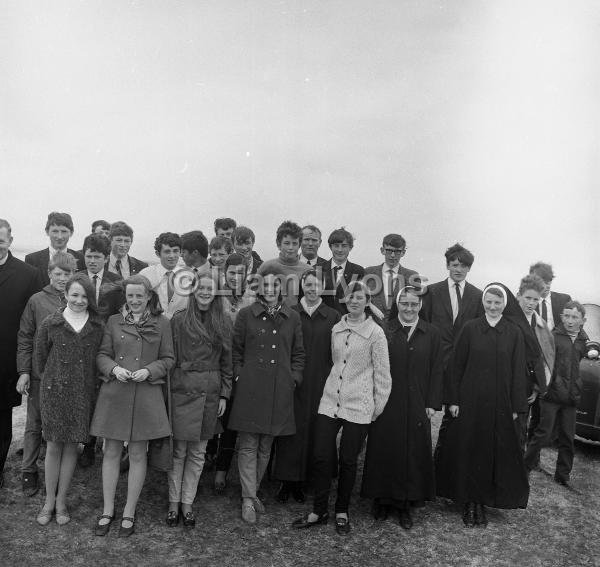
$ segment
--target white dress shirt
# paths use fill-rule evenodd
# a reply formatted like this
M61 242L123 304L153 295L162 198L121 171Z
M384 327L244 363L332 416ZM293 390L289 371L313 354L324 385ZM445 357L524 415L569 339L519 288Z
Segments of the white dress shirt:
M337 278L335 284L339 282L343 276L346 267L347 261L347 260L338 266L342 269L338 270L337 274ZM332 280L335 274L335 270L334 270L338 264L337 264L332 259Z
M453 279L449 277L448 280L449 291L451 303L452 311L453 321L455 321L458 315L459 309L459 305L456 290L455 284L457 283ZM465 288L466 280L462 280L461 282L458 282L459 287L461 296L461 302L464 298L464 292Z
M108 267L109 271L122 276L123 280L130 276L130 270L128 258L128 254L121 258L120 274L116 267L116 263L118 259L112 252L110 254Z
M546 322L549 329L551 332L555 326L555 322L553 316L552 306L551 299L551 293L547 294L546 298L540 298L539 307L539 313L542 317L543 309L543 303L546 303L547 311L547 320Z
M176 285L173 286L174 292L170 302L168 299L168 280L167 269L159 263L147 267L141 270L139 274L145 276L150 282L154 291L158 294L159 300L165 316L169 319L178 311L187 307L189 295L187 294L183 295L178 293L178 289ZM181 268L175 267L171 272L177 273Z
M392 268L385 263L383 263L382 268L382 280L384 296L389 307L392 302L392 297L396 284L398 277L399 272L400 264L399 264ZM391 289L389 288L391 283Z

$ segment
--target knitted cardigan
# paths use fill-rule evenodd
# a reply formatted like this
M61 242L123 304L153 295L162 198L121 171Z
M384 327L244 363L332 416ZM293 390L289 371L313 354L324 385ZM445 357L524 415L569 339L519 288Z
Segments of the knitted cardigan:
M348 326L346 314L341 319L332 329L332 350L333 366L325 385L318 412L327 416L346 420L353 423L367 424L376 419L383 411L391 390L391 380L387 342L383 329L369 317L358 326Z

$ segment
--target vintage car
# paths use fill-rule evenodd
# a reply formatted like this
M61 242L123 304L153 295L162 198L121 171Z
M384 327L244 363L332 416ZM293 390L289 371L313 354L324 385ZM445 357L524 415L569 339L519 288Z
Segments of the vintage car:
M585 304L586 314L586 321L584 328L589 337L588 354L580 363L580 374L583 386L581 400L577 410L576 435L579 439L600 443L600 360L599 356L600 350L600 306L593 304Z

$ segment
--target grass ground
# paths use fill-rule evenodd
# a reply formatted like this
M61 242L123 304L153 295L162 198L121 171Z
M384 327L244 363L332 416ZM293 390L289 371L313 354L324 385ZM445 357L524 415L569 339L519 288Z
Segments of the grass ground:
M464 529L458 509L446 501L439 501L415 512L415 528L406 533L393 518L376 524L369 514L370 503L355 496L351 509L353 529L349 537L336 536L333 524L300 532L290 529L291 521L306 511L309 506L292 503L282 505L274 502L275 483L263 482L267 512L254 527L241 522L239 507L239 486L235 473L224 496L215 496L211 490L213 473L205 473L195 505L197 528L186 533L182 527L168 528L164 524L167 496L165 475L150 471L138 506L137 532L129 539L117 539L116 524L106 538L95 537L92 532L95 518L102 510L100 454L94 467L76 471L69 500L72 522L62 527L52 523L45 527L38 526L34 519L43 502L42 492L31 498L22 496L19 475L20 460L14 452L21 446L25 411L23 406L14 411L15 433L6 470L6 485L0 492L0 565L52 566L57 565L160 565L278 566L390 566L394 565L425 566L600 566L600 448L578 444L572 480L579 494L566 490L541 473L533 473L529 508L519 511L489 511L489 528ZM542 456L542 466L552 471L556 452L546 449ZM122 475L116 501L123 506L125 479Z

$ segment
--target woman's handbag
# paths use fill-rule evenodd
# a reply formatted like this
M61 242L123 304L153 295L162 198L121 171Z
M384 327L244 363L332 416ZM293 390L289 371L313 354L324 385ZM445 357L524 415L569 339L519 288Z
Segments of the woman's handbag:
M150 440L148 448L148 465L154 469L163 472L167 472L173 469L173 446L172 423L171 389L170 372L167 372L166 395L168 417L171 433L168 437Z

